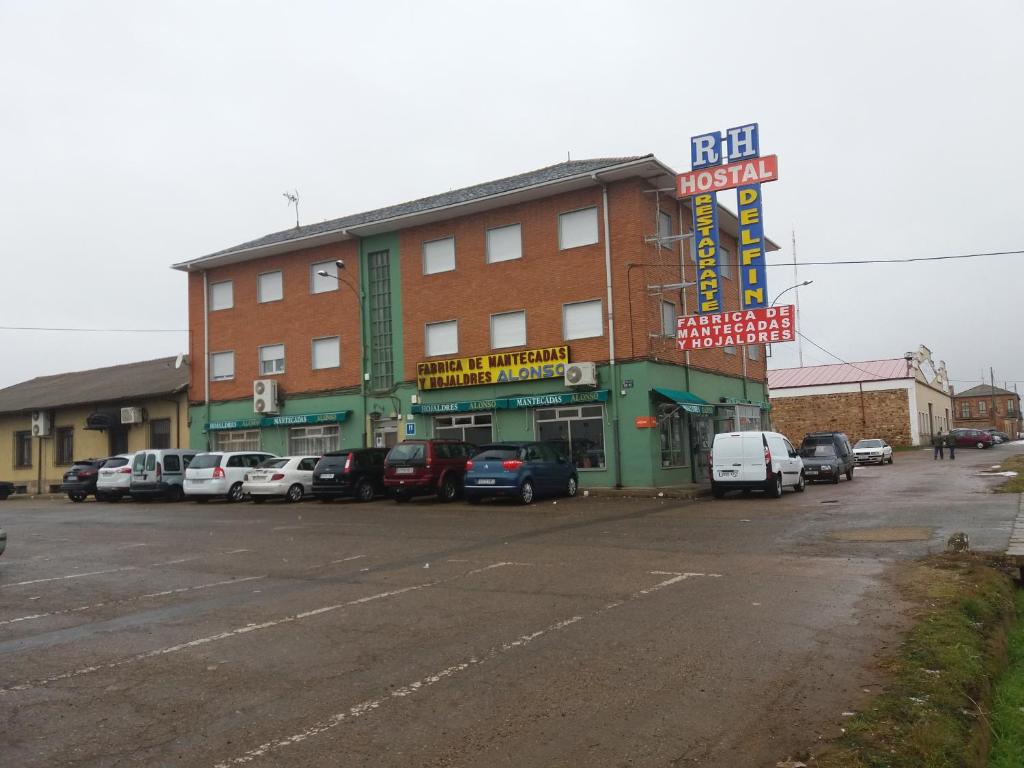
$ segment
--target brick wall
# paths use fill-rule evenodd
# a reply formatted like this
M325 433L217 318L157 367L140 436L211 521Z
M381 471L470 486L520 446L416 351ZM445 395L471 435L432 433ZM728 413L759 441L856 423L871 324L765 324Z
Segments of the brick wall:
M987 395L972 397L954 397L953 403L954 426L981 429L994 427L1015 437L1020 427L1020 397L1015 394L996 393L995 395ZM969 404L969 416L963 416L963 403ZM1013 402L1012 413L1008 408L1008 400ZM984 403L985 413L980 412ZM993 399L996 407L993 412Z
M795 397L771 398L774 429L784 434L796 445L808 432L823 431L844 431L852 442L865 438L880 438L894 445L911 445L909 403L907 390L899 389L863 392L863 406L861 393L826 394Z

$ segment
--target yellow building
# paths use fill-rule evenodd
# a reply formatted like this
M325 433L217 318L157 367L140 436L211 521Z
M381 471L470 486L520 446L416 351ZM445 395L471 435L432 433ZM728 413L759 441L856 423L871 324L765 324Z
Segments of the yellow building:
M98 458L150 448L187 447L189 438L187 390L190 376L187 356L179 356L77 372L35 378L0 390L0 480L12 481L18 493L56 492L64 473L76 459Z

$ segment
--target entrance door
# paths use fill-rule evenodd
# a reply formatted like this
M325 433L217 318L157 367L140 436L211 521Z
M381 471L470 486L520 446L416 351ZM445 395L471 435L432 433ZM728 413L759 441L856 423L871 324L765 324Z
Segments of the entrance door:
M711 417L693 415L689 420L690 426L690 437L694 476L694 483L710 483L710 454L713 441L713 422Z
M114 456L114 455L123 454L128 452L128 427L123 425L110 426L108 434L109 446L109 455Z
M372 425L373 429L373 447L390 449L396 445L398 436L398 419L378 419L373 421Z

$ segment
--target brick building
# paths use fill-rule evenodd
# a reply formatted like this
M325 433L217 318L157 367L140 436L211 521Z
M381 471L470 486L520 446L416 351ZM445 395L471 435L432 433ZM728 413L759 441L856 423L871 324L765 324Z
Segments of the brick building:
M864 438L881 438L894 445L928 445L936 429L946 433L952 425L952 400L944 363L933 364L930 350L923 346L915 353L909 353L902 358L841 364L772 370L768 372L773 427L797 443L810 431L843 431L854 441Z
M993 428L1006 433L1015 439L1024 429L1020 405L1020 397L1018 393L987 384L982 384L954 395L954 426L959 427L966 427L978 429Z
M317 451L364 444L389 445L406 437L459 437L475 442L535 438L559 441L580 467L582 486L664 486L706 479L708 449L716 429L759 428L767 408L764 346L682 353L674 345L675 319L696 307L695 268L685 236L693 218L687 203L673 197L675 171L649 156L573 161L407 203L279 232L173 266L187 273L193 365L190 393L193 447L258 447L276 452ZM276 382L279 403L268 412L254 414L253 385L258 379ZM736 254L737 220L730 211L719 210L724 252ZM725 308L739 308L740 287L735 265L722 274ZM565 379L567 368L582 375L575 386Z

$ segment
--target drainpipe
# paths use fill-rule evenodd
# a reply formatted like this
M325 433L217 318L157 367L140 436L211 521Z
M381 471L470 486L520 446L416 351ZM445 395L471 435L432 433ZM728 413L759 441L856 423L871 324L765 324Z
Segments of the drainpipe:
M592 173L592 177L602 190L605 255L605 268L607 303L607 316L609 339L609 360L612 383L610 401L612 405L613 439L613 449L615 460L615 488L622 488L621 448L618 398L619 388L616 358L611 253L608 192L607 187L598 177L598 173Z
M203 272L203 302L204 316L203 320L204 348L204 362L203 366L204 378L204 391L205 417L208 426L210 420L210 374L209 367L210 363L209 346L209 338L208 319L209 315L208 296L208 273L205 269ZM205 430L206 438L206 450L210 450L210 434L209 429Z

